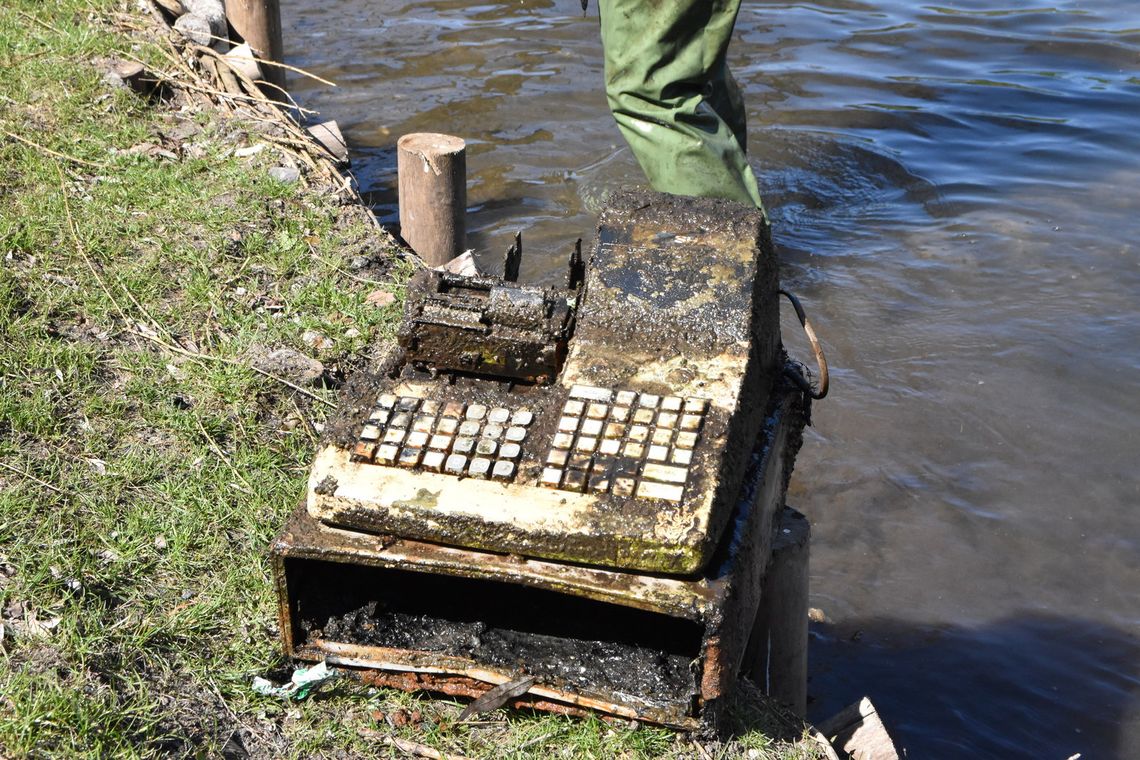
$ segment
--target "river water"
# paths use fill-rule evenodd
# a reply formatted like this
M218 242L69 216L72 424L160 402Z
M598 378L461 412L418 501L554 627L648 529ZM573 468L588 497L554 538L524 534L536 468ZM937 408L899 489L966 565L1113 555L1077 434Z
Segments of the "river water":
M841 0L794 4L745 0L730 57L748 101L750 152L775 229L784 284L804 299L832 363L832 395L817 406L788 500L812 520L812 602L828 619L813 625L809 715L817 720L868 694L913 758L1140 758L1140 270L1140 3L1123 0L1056 0L1051 4L949 0L939 5ZM551 278L572 240L590 236L603 193L641 178L604 105L596 7L583 16L578 0L337 0L282 3L288 61L339 83L336 90L293 76L290 87L301 102L340 122L352 149L355 173L382 218L394 220L394 141L406 131L444 131L469 140L469 242L489 268L496 265L516 229L525 231L524 280ZM784 325L789 348L808 358L796 324Z

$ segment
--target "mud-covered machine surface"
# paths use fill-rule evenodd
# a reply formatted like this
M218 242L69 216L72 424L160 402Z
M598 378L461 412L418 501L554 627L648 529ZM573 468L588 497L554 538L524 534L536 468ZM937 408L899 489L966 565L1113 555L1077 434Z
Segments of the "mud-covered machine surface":
M314 460L305 500L272 546L285 649L292 656L355 668L371 682L473 696L526 674L534 683L514 702L568 712L588 709L688 728L714 724L739 671L758 603L758 591L803 426L807 400L786 378L780 341L776 263L762 214L725 202L642 193L617 196L602 215L588 264L574 246L564 284L543 288L515 283L521 241L508 252L502 277L466 277L423 271L412 281L397 345L351 381Z

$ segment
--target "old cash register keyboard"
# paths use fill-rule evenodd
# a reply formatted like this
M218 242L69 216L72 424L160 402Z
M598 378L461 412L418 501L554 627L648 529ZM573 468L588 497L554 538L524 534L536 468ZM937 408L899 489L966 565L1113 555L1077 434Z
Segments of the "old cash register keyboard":
M665 224L679 226L668 196L653 195L654 203L618 202L600 220L597 247L585 276L585 287L565 299L576 308L576 324L564 350L556 378L546 385L474 373L449 374L414 362L415 340L402 341L409 352L399 371L375 378L349 407L354 417L340 427L349 433L321 447L310 475L308 511L327 525L486 550L648 572L692 575L708 563L737 498L740 479L764 415L779 346L774 263L762 215L721 222L715 201L702 202L709 215L689 220L689 235L649 235ZM463 298L476 305L502 299L493 286L486 296L464 292ZM448 305L439 324L459 325L465 317Z
M681 502L708 403L708 399L667 396L578 385L570 388L545 457L538 483L548 488ZM353 449L353 461L420 469L430 472L509 482L514 482L534 413L526 407L493 407L459 401L440 402L432 399L381 393Z

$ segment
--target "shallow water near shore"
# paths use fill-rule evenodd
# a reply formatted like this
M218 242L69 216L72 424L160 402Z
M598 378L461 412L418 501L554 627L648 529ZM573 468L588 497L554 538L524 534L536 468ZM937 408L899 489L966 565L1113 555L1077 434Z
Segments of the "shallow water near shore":
M1037 5L960 0L936 6L830 0L813 3L745 2L729 57L749 103L750 154L775 228L784 284L803 298L832 362L832 396L817 405L788 500L812 520L812 601L831 621L813 626L809 716L819 720L864 695L870 695L912 757L1134 757L1140 750L1140 435L1140 6L1106 0ZM516 230L524 231L523 280L542 281L556 276L574 239L591 235L600 199L612 188L642 177L605 108L596 7L583 16L577 0L507 2L367 0L282 3L288 61L340 84L333 90L293 75L289 85L300 102L338 120L353 151L354 172L382 219L395 221L395 140L418 129L452 133L468 139L470 243L486 267L497 267ZM793 353L810 356L790 318L784 330Z

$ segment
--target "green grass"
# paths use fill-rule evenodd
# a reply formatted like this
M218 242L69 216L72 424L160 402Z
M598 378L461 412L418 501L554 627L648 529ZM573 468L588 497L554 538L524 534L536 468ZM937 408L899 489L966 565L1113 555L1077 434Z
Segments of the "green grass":
M257 142L256 126L209 113L177 112L175 104L152 104L104 81L101 58L137 56L158 66L159 50L128 27L141 25L136 4L113 0L9 0L0 6L0 130L36 144L0 135L0 648L0 754L8 756L236 756L239 747L258 757L401 756L369 731L393 732L443 750L481 757L688 757L697 752L687 737L662 729L498 712L478 725L455 725L461 705L342 683L306 702L287 704L252 693L251 677L289 671L278 650L275 605L267 557L268 543L302 493L308 459L335 391L313 386L304 394L249 369L246 357L260 348L292 348L323 361L333 376L358 368L398 322L405 267L361 215L319 188L280 184L266 173L283 159L271 149L243 159L233 150ZM732 744L710 747L713 756L808 757L805 746L778 746L754 729ZM423 720L393 729L375 716L419 712ZM397 303L380 308L365 300L377 288L396 293ZM145 143L181 153L175 160L132 149ZM372 263L352 273L350 261L364 253ZM327 337L318 351L304 337L313 331Z

